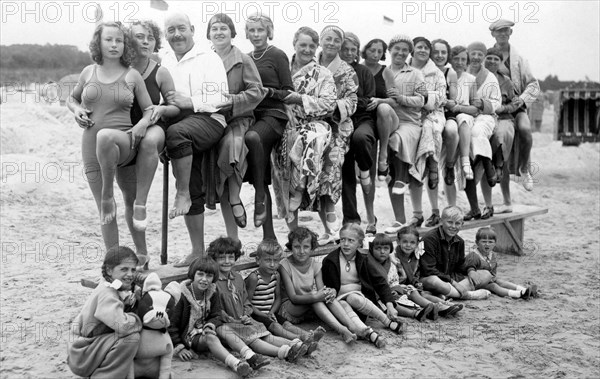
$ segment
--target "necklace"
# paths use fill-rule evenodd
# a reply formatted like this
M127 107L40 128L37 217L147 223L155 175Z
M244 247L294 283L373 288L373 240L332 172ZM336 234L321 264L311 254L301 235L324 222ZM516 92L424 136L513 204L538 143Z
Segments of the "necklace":
M345 269L346 272L349 272L351 270L351 266L350 262L354 261L356 257L356 254L352 259L348 260L342 253L341 256L343 256L344 260L346 260Z
M148 59L147 63L145 68L141 74L142 78L146 72L148 68L150 63L150 59Z
M261 55L257 58L254 54L255 53L254 50L251 54L252 58L255 60L259 60L265 55L267 51L271 49L272 45L268 45Z

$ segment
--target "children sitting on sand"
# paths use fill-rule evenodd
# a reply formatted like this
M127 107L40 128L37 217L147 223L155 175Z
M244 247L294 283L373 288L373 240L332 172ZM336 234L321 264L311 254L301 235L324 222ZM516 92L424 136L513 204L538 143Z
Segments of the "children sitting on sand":
M218 297L223 307L222 317L227 328L217 327L217 333L221 338L230 333L228 329L233 330L237 336L253 350L259 353L291 362L295 362L298 357L307 353L308 347L299 339L291 340L272 335L262 323L254 320L251 316L254 309L250 302L242 276L236 271L231 269L242 254L240 241L227 237L221 237L211 242L207 250L209 256L219 264L219 275L216 284ZM255 363L250 358L248 362L254 370Z
M245 280L247 293L253 307L252 318L264 324L272 334L292 340L298 338L308 345L307 355L311 354L317 347L318 341L325 335L325 329L320 326L314 330L309 332L294 325L278 314L281 304L281 279L278 270L283 253L282 248L276 240L264 240L258 246L256 252L250 255L256 257L258 268L247 276Z
M473 249L469 254L465 256L465 266L474 267L476 271L485 274L489 273L490 278L489 283L480 286L499 296L508 296L512 298L518 298L529 299L537 296L537 286L534 284L524 287L496 277L497 263L493 250L496 244L497 236L492 227L483 227L478 230L476 234L476 249Z
M393 250L393 240L385 234L377 234L371 243L369 251L378 263L382 273L387 279L396 300L396 307L399 315L406 317L412 317L419 321L426 319L436 320L438 316L445 317L453 316L464 307L460 304L449 304L440 298L422 290L422 285L420 281L419 256L418 246L419 242L419 233L414 226L409 225L401 228L398 233L398 243L395 254L390 254ZM422 308L419 309L410 309L398 302L402 295Z

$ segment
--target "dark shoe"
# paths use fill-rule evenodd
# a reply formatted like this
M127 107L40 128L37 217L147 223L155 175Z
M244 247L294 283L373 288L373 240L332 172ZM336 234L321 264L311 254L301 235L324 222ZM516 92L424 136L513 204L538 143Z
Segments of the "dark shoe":
M478 220L479 218L480 220L482 216L478 209L475 213L472 209L471 211L470 210L464 217L464 221L469 221L473 219Z
M453 316L457 313L462 309L462 305L451 305L446 309L438 312L439 316L444 317L448 317Z
M252 370L249 364L245 361L241 361L236 365L235 370L238 375L242 377L247 377L252 371Z
M301 342L299 342L291 346L285 358L286 361L291 363L295 362L298 358L300 356L306 354L308 347Z
M429 189L433 190L437 188L439 181L438 166L437 162L433 162L435 163L430 164L431 168L429 169L428 178L428 185Z
M254 354L252 357L247 360L247 362L253 370L257 370L265 366L270 364L270 361L263 356L259 354Z
M454 164L451 165L453 166L447 165L446 166L446 170L444 178L445 184L449 186L453 185L455 181L455 177Z
M380 348L384 348L386 345L386 343L382 336L377 333L374 331L370 331L366 336L367 339L377 347Z
M264 197L262 202L256 202L255 200L254 222L255 227L259 227L263 225L266 219L267 215L267 211L264 199ZM262 209L262 213L258 211Z
M485 173L486 178L488 183L490 187L494 187L496 184L497 180L496 175L496 171L490 159L482 159L483 166Z
M376 226L377 222L377 218L375 216L375 222L372 224L368 224L366 230L365 229L365 234L368 236L375 236L375 235L377 232Z
M234 217L236 225L241 228L245 228L247 224L247 218L245 209L244 205L240 202L235 204L230 204L232 209L232 213ZM234 207L238 207L238 206L242 208L244 213L240 216L236 216L234 212L233 211Z
M494 213L494 208L493 206L489 207L485 206L483 212L481 215L481 219L484 220L493 217Z
M393 321L391 322L396 324L396 326L392 328L390 323L390 330L394 331L397 334L402 334L403 332L403 323L399 321Z
M383 170L378 169L377 172L378 180L383 181L385 181L389 173L389 167L387 167Z
M434 304L434 307L431 313L427 314L427 319L434 321L438 319L439 312L439 308L437 304Z
M409 225L411 225L415 227L420 227L424 221L424 217L422 216L419 217L413 216L409 223Z
M522 299L529 300L531 297L536 296L537 296L537 285L533 284L529 286L528 286L525 291L521 296Z
M429 303L426 307L422 309L415 315L415 319L420 322L423 322L427 317L427 316L433 312L435 307L433 303Z
M435 213L433 213L427 220L425 224L426 227L431 227L435 226L439 224L441 220L439 215Z

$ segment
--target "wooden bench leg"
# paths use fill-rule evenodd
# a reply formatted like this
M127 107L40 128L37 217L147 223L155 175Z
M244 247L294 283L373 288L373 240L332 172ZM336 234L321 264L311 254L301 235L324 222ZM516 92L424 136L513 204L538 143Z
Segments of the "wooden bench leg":
M168 205L169 193L169 161L164 159L163 166L163 187L162 210L162 214L161 247L160 260L162 265L166 265L168 256L167 250L168 238L168 213L169 209Z
M517 219L519 220L505 221L501 224L497 224L498 226L496 230L497 234L497 242L495 250L502 253L516 255L520 256L524 255L522 240L524 235L524 219Z

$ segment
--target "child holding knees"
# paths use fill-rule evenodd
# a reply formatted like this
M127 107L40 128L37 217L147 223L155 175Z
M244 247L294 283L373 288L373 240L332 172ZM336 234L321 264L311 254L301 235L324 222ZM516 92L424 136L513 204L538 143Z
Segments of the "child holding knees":
M258 266L258 269L249 274L245 279L246 289L252 305L254 309L252 315L254 319L264 324L272 334L292 340L298 338L308 345L307 355L311 354L317 347L319 340L325 335L325 329L320 326L311 332L306 331L294 325L278 314L281 304L281 291L280 287L281 281L278 270L283 253L282 248L276 240L264 240L259 245L256 252L250 255L255 255Z
M419 322L426 319L436 320L438 316L445 317L453 316L462 309L463 305L450 305L441 299L422 290L422 284L419 280L419 257L418 252L419 234L415 226L405 226L399 230L397 237L398 243L395 254L390 254L393 250L393 243L390 237L384 234L377 234L370 245L370 252L383 269L394 296L398 298L403 295L421 307L421 310L410 310L400 305L396 307L400 315L416 318Z
M347 312L337 300L335 290L324 286L321 269L321 263L313 259L311 255L318 244L318 237L314 232L304 227L299 227L289 233L286 247L293 253L288 257L283 259L280 263L279 272L283 285L283 298L280 310L281 316L292 323L299 323L315 315L341 335L345 343L350 343L356 341L357 337L349 328L355 326Z
M194 357L194 352L210 351L215 357L241 376L247 376L252 370L249 363L244 360L240 361L225 349L216 334L216 329L224 324L220 318L222 308L216 290L216 283L219 273L218 265L213 259L198 258L190 265L187 275L188 279L180 283L182 296L170 315L171 324L169 331L174 347L174 355L179 357L182 361L187 361ZM267 360L255 354L238 338L231 332L222 334L222 338L230 347L238 352L249 361L261 361L261 366L268 364ZM255 364L253 368L259 368Z
M322 268L324 285L335 289L339 301L347 309L354 310L365 316L370 316L381 322L387 327L398 334L402 333L402 323L397 320L398 313L395 307L395 302L390 288L386 279L377 268L378 263L368 254L364 254L358 251L358 247L363 245L364 233L358 224L346 223L340 231L340 247L332 252L324 258ZM385 345L381 337L370 328L366 327L359 335L380 347ZM387 309L387 314L374 304L379 299L384 303ZM357 324L365 325L357 316L353 321Z
M299 339L291 340L272 335L263 324L254 320L251 316L254 310L247 293L242 276L237 272L232 270L235 263L241 255L241 242L228 237L220 237L210 243L207 251L209 256L219 264L219 275L216 284L218 296L223 308L222 316L226 321L223 325L217 328L217 333L222 339L232 332L251 349L261 354L274 357L291 362L295 362L299 356L306 354L308 347ZM256 363L251 357L248 362L253 369ZM247 350L243 350L240 354L245 355Z
M500 279L496 276L497 268L497 263L493 250L496 244L497 236L492 227L483 227L478 230L476 234L476 249L472 250L469 254L465 256L465 265L474 266L477 271L485 270L491 274L492 280L487 284L482 287L502 297L508 296L512 298L519 298L528 299L537 296L537 287L535 284L525 287Z
M126 247L114 246L107 251L102 267L102 273L103 279L85 303L81 311L72 322L72 330L74 334L74 340L68 344L68 354L67 363L74 374L83 377L118 377L125 378L129 373L139 346L140 334L142 323L138 316L132 311L136 301L134 278L139 259L132 250Z

